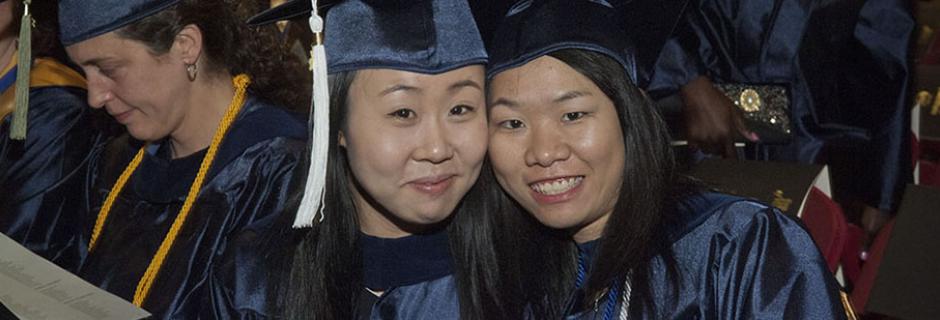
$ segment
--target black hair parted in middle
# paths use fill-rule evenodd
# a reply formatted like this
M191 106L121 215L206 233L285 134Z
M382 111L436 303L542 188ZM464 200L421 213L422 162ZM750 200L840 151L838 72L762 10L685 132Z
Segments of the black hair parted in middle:
M356 308L358 296L364 287L362 276L363 263L359 246L359 223L350 189L356 187L350 170L344 148L335 143L329 146L327 182L324 205L325 218L304 235L294 253L290 274L284 286L281 304L285 305L287 319L352 319ZM446 229L449 238L459 299L461 319L521 319L521 308L514 308L502 294L508 290L502 288L505 281L502 277L500 255L512 244L495 239L508 232L505 228L513 225L501 222L504 217L488 198L499 189L494 180L481 178L472 187L449 219ZM339 132L346 127L347 101L349 89L356 76L356 71L334 73L330 78L330 141L339 141ZM489 165L485 162L481 171L489 172Z

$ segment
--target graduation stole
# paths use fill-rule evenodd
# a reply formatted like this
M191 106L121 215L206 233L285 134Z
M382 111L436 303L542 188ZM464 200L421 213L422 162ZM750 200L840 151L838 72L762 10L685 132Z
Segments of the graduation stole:
M148 295L157 275L177 236L182 228L209 171L215 156L226 133L243 106L246 94L246 89L250 82L250 78L244 74L240 74L233 79L235 94L215 133L181 209L138 284L133 299L133 304L141 308L144 301ZM142 160L148 145L143 145L130 163L122 173L108 195L100 211L95 224L89 246L89 253L95 248L113 204L131 176Z
M30 73L29 86L30 89L46 87L73 87L86 89L86 81L78 72L52 59L42 58L38 58L34 60ZM16 81L18 69L15 57L3 70L0 80L0 120L13 113L15 106Z
M621 281L615 280L612 285L607 290L605 294L607 299L603 316L603 320L613 320L614 308L618 297L622 297L622 305L619 318L623 320L627 319L630 295L632 290L628 279L622 283L625 287L623 294L620 293L621 289ZM587 259L583 253L579 252L578 256L577 275L575 285L576 288L582 288L587 277L586 270ZM595 307L601 298L602 297L595 297Z

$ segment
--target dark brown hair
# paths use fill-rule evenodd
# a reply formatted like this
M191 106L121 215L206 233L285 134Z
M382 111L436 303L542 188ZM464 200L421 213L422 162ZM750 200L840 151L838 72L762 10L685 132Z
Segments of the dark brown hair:
M178 4L154 15L120 29L117 33L121 37L142 42L148 46L153 54L158 55L168 52L179 32L187 25L196 25L203 34L204 53L201 59L205 59L210 72L227 72L233 75L244 73L252 77L250 92L267 100L286 106L291 111L305 111L309 109L310 81L306 66L297 56L290 54L280 38L278 29L273 25L251 28L243 22L250 16L267 8L261 1L211 0L183 0Z

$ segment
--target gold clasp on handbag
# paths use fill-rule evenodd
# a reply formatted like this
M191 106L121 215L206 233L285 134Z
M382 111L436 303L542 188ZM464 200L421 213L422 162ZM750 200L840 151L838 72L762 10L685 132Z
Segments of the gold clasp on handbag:
M739 97L738 105L746 112L754 112L759 111L762 105L762 100L760 94L756 90L748 88L742 91Z

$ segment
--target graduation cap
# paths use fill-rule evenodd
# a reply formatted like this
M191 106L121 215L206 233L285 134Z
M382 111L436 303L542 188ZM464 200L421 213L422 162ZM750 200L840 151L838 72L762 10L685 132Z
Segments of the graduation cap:
M67 46L113 31L152 15L180 2L180 0L59 0L59 18L61 42Z
M486 52L466 0L350 0L346 1L319 1L318 10L327 10L325 30L325 45L329 74L368 68L386 68L431 74L436 74L469 65L486 63ZM295 19L309 16L313 6L309 0L292 0L257 15L248 20L249 25L257 26L283 20Z
M428 74L437 74L473 64L485 64L488 56L466 0L348 0L333 4L327 13L325 27L319 16L319 1L302 1L294 0L260 13L249 20L249 24L257 25L310 15L311 28L317 36L318 44L314 46L312 69L314 73L313 84L314 99L312 111L313 131L310 166L304 195L293 226L298 227L312 226L313 221L322 211L322 199L324 194L327 157L329 145L329 102L326 74L373 68L386 68ZM325 34L325 40L320 44L320 33Z
M625 32L624 16L610 1L596 0L524 0L517 3L511 8L498 28L488 48L491 56L491 62L487 71L489 77L511 68L518 67L547 54L564 49L579 49L593 51L607 55L623 66L631 80L636 81L636 58L634 45Z

